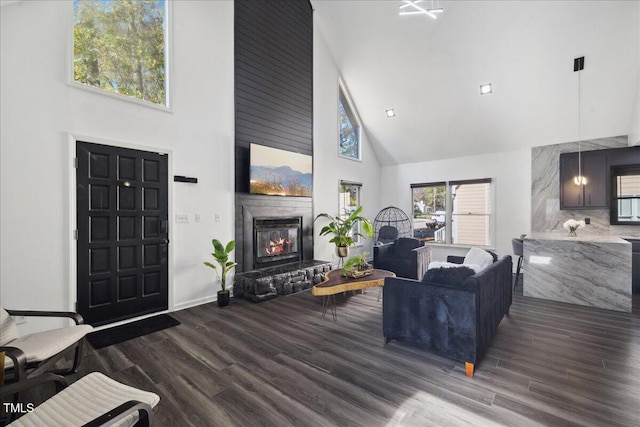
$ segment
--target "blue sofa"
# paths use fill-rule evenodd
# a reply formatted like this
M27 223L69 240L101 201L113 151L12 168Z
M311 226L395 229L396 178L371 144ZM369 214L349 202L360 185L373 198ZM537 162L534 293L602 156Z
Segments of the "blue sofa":
M504 315L508 313L512 300L512 256L505 256L477 273L463 279L458 284L429 282L400 278L386 278L383 290L383 332L386 344L391 340L403 341L465 363L467 375L472 376L475 365L483 356ZM428 272L425 278L429 278Z

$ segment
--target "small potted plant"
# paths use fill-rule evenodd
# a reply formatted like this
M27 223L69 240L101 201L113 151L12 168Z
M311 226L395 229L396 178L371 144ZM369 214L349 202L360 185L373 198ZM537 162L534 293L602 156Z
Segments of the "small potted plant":
M567 230L569 231L568 236L572 237L576 237L577 235L576 231L577 229L585 226L585 221L581 220L569 219L563 223L563 227Z
M329 242L335 244L337 256L343 258L348 256L348 248L354 245L354 237L357 236L372 238L373 234L373 227L370 221L361 215L364 207L360 206L355 210L346 218L334 217L325 213L320 214L314 219L325 218L330 220L329 224L325 225L320 232L320 236L333 235ZM363 234L359 232L354 232L354 227L361 222Z
M346 260L344 263L341 274L343 277L358 278L373 274L373 269L371 265L366 261L366 257L368 254L368 252L363 252L365 253L355 255Z
M230 293L226 288L226 275L238 264L228 260L230 253L235 249L236 242L232 239L226 246L216 239L212 239L212 245L215 251L211 254L220 267L220 272L215 264L205 261L204 265L214 269L221 279L221 289L217 293L217 300L219 308L229 305L230 299Z

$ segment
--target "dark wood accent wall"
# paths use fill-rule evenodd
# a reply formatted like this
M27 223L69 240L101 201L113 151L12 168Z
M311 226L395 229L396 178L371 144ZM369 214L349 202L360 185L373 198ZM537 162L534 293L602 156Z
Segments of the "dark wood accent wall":
M235 102L236 192L247 193L249 177L249 148L251 142L309 155L313 154L313 33L312 8L308 0L235 0Z
M313 260L312 198L249 195L249 150L251 142L308 155L313 155L313 24L312 7L309 0L235 0L234 46L235 50L235 134L236 250L237 271L241 272L251 268L246 251L252 244L253 235L247 232L248 222L256 215L265 216L289 215L295 212L303 216L303 261Z

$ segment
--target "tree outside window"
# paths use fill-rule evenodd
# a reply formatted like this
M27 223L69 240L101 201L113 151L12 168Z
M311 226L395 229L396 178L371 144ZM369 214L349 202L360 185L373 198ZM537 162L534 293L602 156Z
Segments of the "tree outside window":
M414 237L427 241L441 243L445 243L446 239L445 232L445 221L447 194L446 193L446 183L441 182L437 183L417 184L412 184L413 220Z
M74 52L73 77L75 82L114 93L157 104L167 105L166 87L167 76L165 56L166 48L166 7L165 0L74 0Z
M360 126L341 87L340 86L338 109L339 139L339 155L345 157L360 160L361 158L360 143Z
M339 216L342 218L346 218L360 206L360 191L362 184L360 183L351 183L341 180L339 188ZM356 233L360 232L360 222L357 222L354 226L353 233L354 231L354 241L356 245L359 241L359 237Z

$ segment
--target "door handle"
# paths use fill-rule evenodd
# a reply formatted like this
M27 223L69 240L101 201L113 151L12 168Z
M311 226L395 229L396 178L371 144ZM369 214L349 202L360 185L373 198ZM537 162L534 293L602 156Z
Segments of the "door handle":
M160 223L160 235L163 236L160 242L160 244L165 246L169 243L168 234L168 221L166 220L161 220Z

